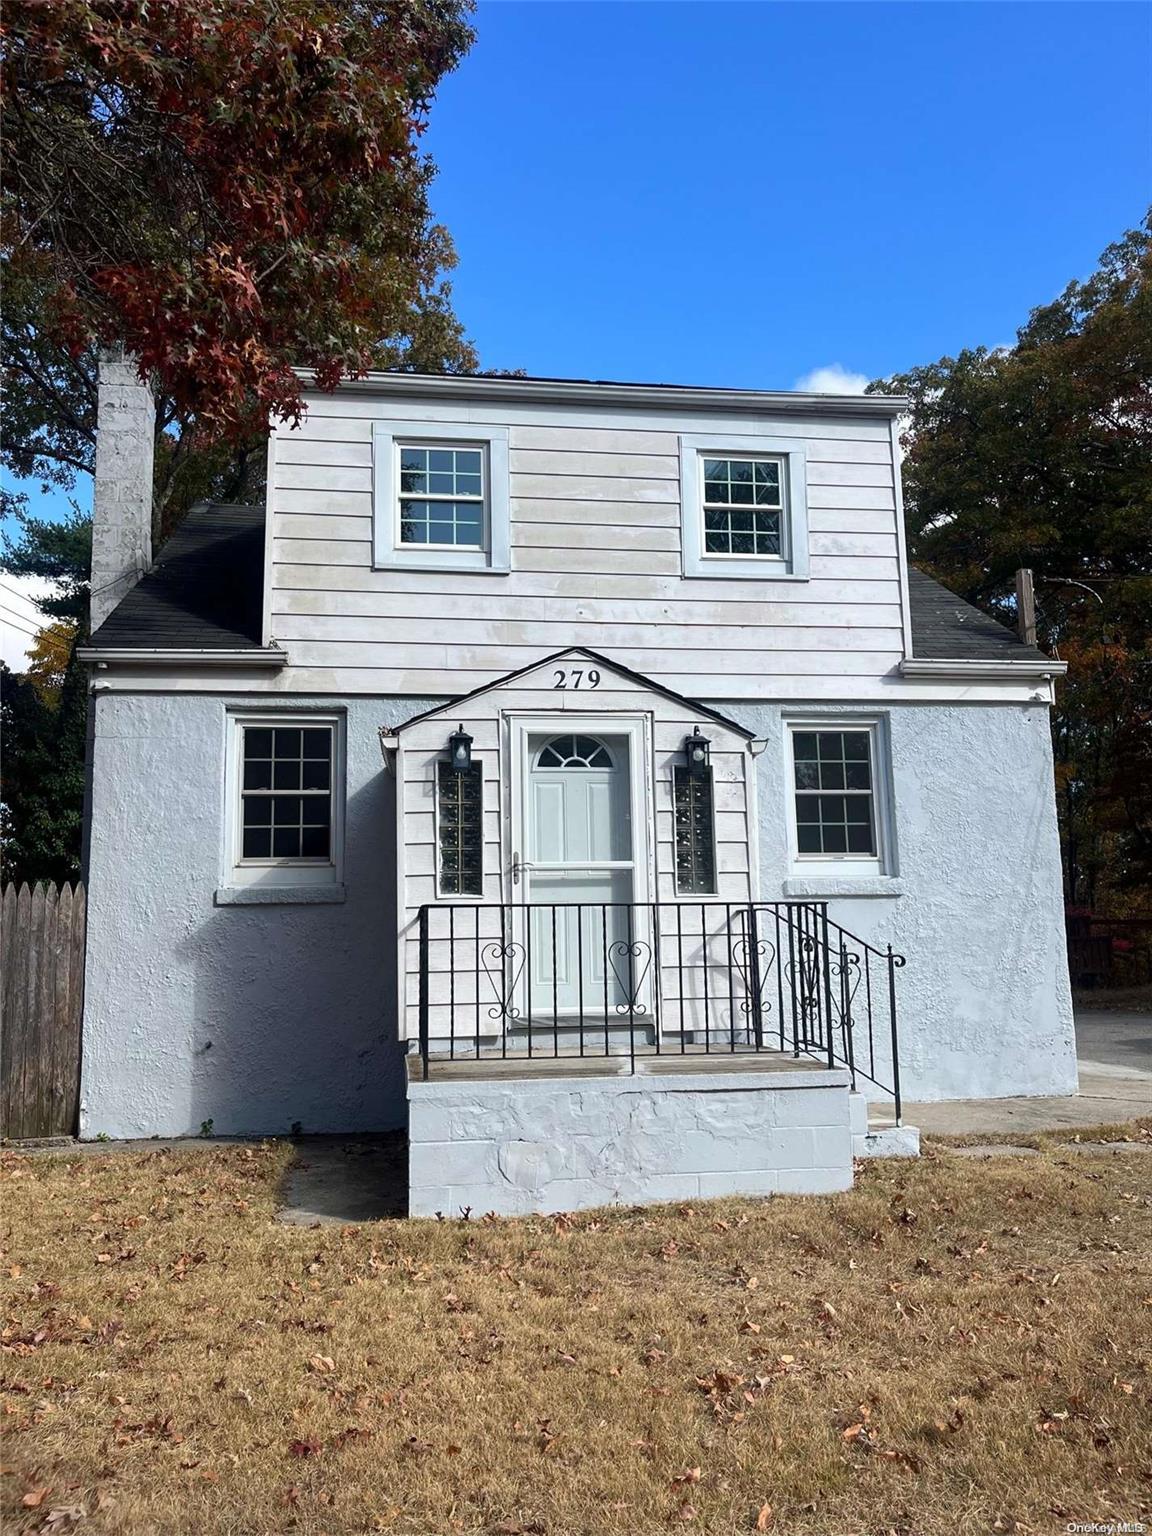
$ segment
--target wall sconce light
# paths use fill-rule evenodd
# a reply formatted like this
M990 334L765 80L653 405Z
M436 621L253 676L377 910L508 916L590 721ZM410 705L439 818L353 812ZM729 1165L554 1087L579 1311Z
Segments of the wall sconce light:
M691 735L685 738L685 758L689 773L702 774L709 767L710 739L702 735L697 725Z
M465 731L461 724L456 732L451 733L448 740L451 766L456 770L462 772L469 768L472 760L471 751L473 737Z

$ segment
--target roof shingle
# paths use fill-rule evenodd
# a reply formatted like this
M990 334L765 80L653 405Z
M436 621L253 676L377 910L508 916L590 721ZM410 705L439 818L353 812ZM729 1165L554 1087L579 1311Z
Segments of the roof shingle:
M957 595L915 567L910 567L908 573L913 656L920 659L961 660L1048 660L1038 649L1024 644L1013 631Z
M260 648L263 603L265 506L202 503L195 505L161 549L151 570L132 588L91 637L93 648L228 650Z
M265 508L261 505L196 504L161 550L152 569L122 600L91 638L93 648L222 650L260 647L263 601ZM913 652L916 658L950 660L1045 659L1040 651L1023 644L1012 631L912 566L908 572Z

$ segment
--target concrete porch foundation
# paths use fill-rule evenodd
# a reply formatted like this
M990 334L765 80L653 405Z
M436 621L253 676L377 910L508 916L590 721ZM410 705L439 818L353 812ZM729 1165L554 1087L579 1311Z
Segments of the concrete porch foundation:
M409 1082L409 1212L411 1216L458 1215L462 1209L508 1215L734 1195L832 1192L851 1188L853 1148L848 1073L819 1068L782 1071L726 1070L570 1077L510 1076L483 1076L473 1062L469 1077Z

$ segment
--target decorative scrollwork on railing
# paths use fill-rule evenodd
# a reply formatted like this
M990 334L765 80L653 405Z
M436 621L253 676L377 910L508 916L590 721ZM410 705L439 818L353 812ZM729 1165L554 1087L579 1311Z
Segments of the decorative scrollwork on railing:
M481 948L481 961L496 998L496 1005L488 1007L488 1015L492 1020L503 1019L513 1020L520 1017L521 1009L515 1005L514 998L525 964L525 947L520 943L494 941Z
M840 1034L840 1052L852 1075L852 1086L855 1090L855 1054L853 1004L862 980L860 956L842 946L839 952L833 951L829 966L831 1002L835 1017L834 1026L838 1025Z
M807 1045L822 1040L824 1034L821 1011L822 978L821 974L822 956L821 948L813 936L806 934L798 936L795 942L795 958L787 963L784 969L798 1010L802 1044Z
M744 982L745 994L739 1005L742 1012L759 1020L771 1013L773 1004L765 995L767 983L776 960L776 946L766 939L743 935L734 942L731 949L731 957Z
M839 953L833 952L829 973L833 983L832 992L833 1004L842 1026L851 1027L853 1002L862 980L860 954L843 949Z
M617 1015L643 1015L648 1011L640 999L640 994L652 962L652 945L642 940L616 940L608 946L607 955L612 972L627 1001L614 1004ZM644 963L639 972L635 962L642 959ZM618 960L624 963L622 972Z

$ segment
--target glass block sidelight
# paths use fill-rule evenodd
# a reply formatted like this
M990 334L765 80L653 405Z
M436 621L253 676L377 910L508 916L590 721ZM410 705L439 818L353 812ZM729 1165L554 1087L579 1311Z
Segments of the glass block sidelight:
M676 764L673 773L674 811L674 830L677 890L679 894L716 894L716 860L713 779L711 767L693 771L683 764Z
M481 762L475 761L462 771L448 762L442 761L438 765L438 849L439 889L442 895L483 895L483 770Z

